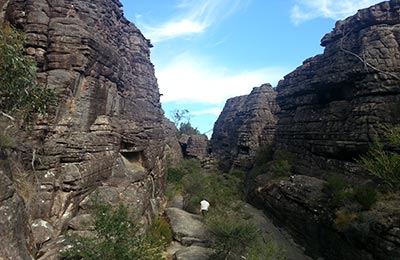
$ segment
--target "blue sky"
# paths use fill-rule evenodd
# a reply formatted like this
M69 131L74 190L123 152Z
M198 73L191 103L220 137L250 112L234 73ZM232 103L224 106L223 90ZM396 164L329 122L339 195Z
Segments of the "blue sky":
M122 0L125 16L134 23L153 44L151 59L154 64L160 90L162 104L167 118L176 109L186 109L190 111L190 122L203 133L208 132L209 137L214 123L228 98L249 93L255 87L265 83L270 83L274 86L285 75L301 65L304 60L323 52L320 42L321 38L333 28L336 20L352 15L359 9L381 2L369 0L169 0Z

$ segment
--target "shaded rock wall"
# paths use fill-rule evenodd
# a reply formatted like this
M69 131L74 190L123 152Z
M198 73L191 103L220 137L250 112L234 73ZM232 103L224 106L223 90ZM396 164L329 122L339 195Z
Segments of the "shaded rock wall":
M16 181L15 173L19 171L31 172L36 178L31 184L35 191L26 202L27 222L32 228L40 226L42 230L47 230L47 237L33 236L37 240L29 245L37 249L29 252L41 259L55 259L57 254L56 240L69 226L69 221L76 215L87 210L87 196L97 188L99 197L111 203L127 202L132 214L144 225L152 214L156 214L161 206L165 181L164 131L162 125L163 113L160 105L158 88L150 58L149 42L134 25L125 19L120 2L116 0L85 1L75 0L48 1L44 0L11 0L0 2L0 17L27 33L26 53L36 59L39 69L39 82L44 87L54 89L59 99L56 107L51 108L48 115L40 118L26 138L17 140L15 160L23 163L22 169L11 168L12 175L11 180ZM0 248L0 257L7 249ZM25 192L17 189L19 193Z
M183 157L187 159L194 158L201 160L205 159L209 154L209 142L208 137L204 134L194 134L188 135L183 133L179 140L179 143L181 147L182 151Z
M383 125L391 125L400 123L398 115L400 111L400 3L396 1L387 1L367 9L360 10L357 14L343 21L337 22L335 29L330 33L324 36L321 43L325 48L324 53L304 61L303 65L285 77L277 86L277 102L281 109L276 129L275 142L277 147L294 153L298 159L295 166L297 172L307 175L318 176L330 171L346 172L354 175L357 171L352 162L360 153L364 153L376 134L381 134Z
M350 219L352 215L345 216L349 222L340 232L334 223L335 216L330 207L330 197L324 191L326 182L318 178L301 175L296 175L287 180L277 180L266 183L261 181L262 176L257 177L260 181L258 188L254 191L257 203L264 208L266 212L289 232L298 243L305 247L307 254L317 259L321 256L325 259L342 259L346 260L357 259L373 260L400 259L399 233L400 219L398 212L400 202L396 199L379 202L372 210L357 213L357 217Z
M214 155L226 170L233 168L251 169L257 150L261 146L271 144L274 136L276 120L276 113L280 110L275 100L276 94L275 90L269 84L265 84L260 87L256 87L249 95L232 98L227 101L221 114L215 124L211 141L211 150Z

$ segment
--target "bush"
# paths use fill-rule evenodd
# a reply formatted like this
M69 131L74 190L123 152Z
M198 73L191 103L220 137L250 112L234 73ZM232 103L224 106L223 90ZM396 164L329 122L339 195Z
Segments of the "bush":
M343 209L342 210L338 210L336 213L336 217L334 222L335 226L335 228L339 231L344 232L349 230L354 222L358 219L358 214L357 214L353 212L349 212Z
M353 197L355 201L359 203L363 208L367 210L371 208L377 201L378 197L377 198L377 193L375 189L369 186L359 186L354 189L353 193Z
M169 224L164 218L158 217L153 220L153 221L149 229L149 235L152 241L155 241L157 244L160 240L164 245L168 245L172 242L173 238L173 234Z
M150 237L139 233L138 228L129 216L126 206L120 204L116 209L112 209L110 205L99 202L96 202L93 212L94 220L94 231L96 236L92 238L76 236L72 235L67 237L72 247L62 252L61 253L61 259L72 260L78 259L89 260L101 259L110 260L118 259L135 260L139 259L144 260L157 260L161 259L161 244L156 242Z
M212 246L217 252L217 257L224 257L224 259L228 259L229 256L232 255L240 256L245 254L247 249L254 243L257 241L258 233L259 232L254 224L245 221L233 215L226 215L221 212L216 213L207 218L207 224L210 230L213 235Z
M257 243L249 248L248 250L246 259L249 260L261 260L259 259L268 260L285 260L286 256L285 252L282 248L278 247L274 241L270 241L266 242L260 241L261 242Z
M395 150L400 148L400 127L395 127L390 130L386 130L384 136L388 141L390 146L396 149L384 149L384 145L377 139L374 144L371 145L369 150L366 155L362 156L358 161L364 169L373 175L381 178L388 185L389 189L393 191L397 191L400 187L400 154L395 151Z
M378 198L376 190L372 187L365 185L351 185L351 183L345 179L337 176L330 176L324 186L325 191L332 196L331 206L336 207L346 206L350 203L354 203L355 202L361 205L363 210L368 210L376 203Z
M195 214L198 210L200 201L205 198L209 201L213 208L230 205L233 201L241 199L243 197L242 182L241 180L229 174L210 173L207 175L193 173L187 175L182 179L183 185L183 189L186 205L185 209Z
M0 110L4 112L9 112L13 113L17 112L27 119L31 119L33 113L42 113L46 112L48 106L54 103L55 99L54 92L48 89L44 89L36 84L37 70L36 64L33 59L24 55L24 35L19 32L8 25L4 24L0 31L0 102Z

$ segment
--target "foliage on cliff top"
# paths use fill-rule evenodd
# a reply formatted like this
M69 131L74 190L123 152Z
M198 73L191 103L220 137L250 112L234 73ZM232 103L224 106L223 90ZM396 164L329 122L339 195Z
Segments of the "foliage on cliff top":
M10 113L22 115L26 119L31 118L33 113L45 113L47 109L55 100L55 96L53 91L41 87L36 83L37 73L36 63L32 58L25 56L25 51L24 47L25 39L24 35L5 23L0 30L0 102L0 111L6 113Z

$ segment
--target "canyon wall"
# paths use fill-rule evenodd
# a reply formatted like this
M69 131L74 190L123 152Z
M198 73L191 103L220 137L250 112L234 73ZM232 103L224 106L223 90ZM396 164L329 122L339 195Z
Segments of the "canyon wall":
M249 195L249 200L265 210L275 222L285 228L299 244L305 248L307 254L315 258L334 259L400 259L400 226L399 201L397 196L382 198L371 208L367 210L356 203L349 202L341 208L332 207L332 195L327 192L327 177L332 176L345 179L363 187L377 187L380 182L367 174L356 162L360 155L364 154L377 136L383 136L384 128L400 124L400 98L400 1L394 0L384 2L359 11L353 16L338 22L332 32L325 35L320 44L325 47L323 54L305 60L302 65L282 79L276 88L277 95L271 101L255 100L250 103L245 103L253 94L228 100L223 112L215 125L212 141L213 154L229 169L233 165L251 169L252 162L249 150L256 151L258 147L265 143L257 140L264 137L262 132L247 130L252 129L252 120L275 130L269 140L273 140L274 150L286 151L291 168L287 177L272 180L270 168L265 168L262 174L255 179L255 185ZM248 112L250 107L268 106L272 102L277 109L270 109L272 116L259 116ZM342 229L336 224L341 221L347 221L347 226Z
M400 47L400 28L399 1L387 1L367 9L360 10L357 14L342 21L337 22L334 30L323 37L321 44L325 49L323 54L304 61L302 66L284 77L277 87L277 102L281 109L276 131L275 142L278 148L294 153L298 159L295 167L297 172L306 175L319 176L327 172L336 171L356 175L358 170L354 167L353 160L368 149L368 144L372 142L376 135L381 135L383 126L390 126L400 123L398 115L400 111Z
M10 0L0 2L0 18L26 33L26 52L37 61L39 73L38 80L42 87L53 89L58 97L57 105L51 108L48 114L36 119L36 125L24 132L14 131L15 144L11 152L7 155L8 167L3 167L0 176L5 180L0 198L1 210L9 209L6 213L12 221L5 223L5 229L0 232L1 241L0 258L11 259L29 259L32 255L37 259L57 259L59 237L67 230L77 231L71 223L75 217L87 212L89 207L88 196L94 192L103 200L112 204L127 203L131 214L142 224L148 223L153 215L157 214L162 205L165 182L165 167L163 113L159 100L159 93L153 66L150 60L150 43L135 26L124 17L121 3L117 0L59 0L55 1L39 0ZM8 236L13 243L5 242Z
M241 96L232 98L227 101L221 114L215 124L213 134L211 140L211 152L220 163L225 170L236 168L248 170L252 165L258 148L265 145L271 144L273 139L276 121L276 113L280 110L275 100L276 98L276 92L268 83L264 85L254 88L250 94L246 96Z

